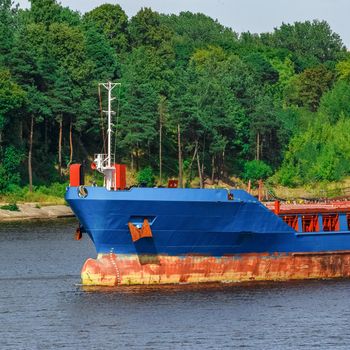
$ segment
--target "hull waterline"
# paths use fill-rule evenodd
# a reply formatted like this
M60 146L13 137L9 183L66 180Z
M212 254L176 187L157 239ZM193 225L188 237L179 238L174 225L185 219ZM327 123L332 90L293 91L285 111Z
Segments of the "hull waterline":
M222 282L226 283L256 281L282 281L291 280L345 278L350 276L350 251L345 252L300 253L280 254L245 254L237 256L218 257L208 257L190 256L182 257L156 256L145 256L141 257L134 255L117 255L113 253L99 255L97 259L88 259L84 265L81 273L82 283L86 285L111 286L128 285L159 284L199 283Z

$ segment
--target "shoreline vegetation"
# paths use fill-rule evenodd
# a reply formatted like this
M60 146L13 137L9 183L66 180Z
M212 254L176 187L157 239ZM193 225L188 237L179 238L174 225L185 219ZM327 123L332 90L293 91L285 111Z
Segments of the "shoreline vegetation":
M74 217L73 213L69 207L65 205L58 205L52 204L44 206L38 203L24 203L22 204L16 204L17 210L14 211L10 210L5 210L0 208L0 222L25 221L46 220L66 218Z

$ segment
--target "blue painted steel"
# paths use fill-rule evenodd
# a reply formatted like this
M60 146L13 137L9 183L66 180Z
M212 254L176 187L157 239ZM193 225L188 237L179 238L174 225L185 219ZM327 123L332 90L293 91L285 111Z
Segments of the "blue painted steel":
M109 191L102 187L86 187L88 194L86 198L78 197L78 187L68 187L66 194L67 201L94 243L98 253L107 253L111 251L122 254L166 254L174 256L192 254L219 256L246 253L275 253L337 251L350 250L350 235L349 231L306 234L295 231L253 197L243 190L201 189L134 188L123 191ZM145 238L133 243L128 227L128 221L140 225L144 217L149 219L153 235L153 239ZM229 199L228 193L233 194L233 200Z
M343 213L339 215L339 222L340 230L343 231L348 229L347 215Z

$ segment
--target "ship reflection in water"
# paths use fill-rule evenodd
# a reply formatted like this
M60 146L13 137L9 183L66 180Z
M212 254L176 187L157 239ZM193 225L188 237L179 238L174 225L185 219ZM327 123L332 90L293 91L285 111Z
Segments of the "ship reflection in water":
M0 224L0 321L1 349L54 349L58 348L77 349L218 349L240 347L259 349L271 348L280 349L316 348L321 349L348 349L350 338L348 323L350 315L350 280L314 281L299 281L278 283L216 284L198 285L140 286L111 288L79 286L81 261L96 254L90 241L86 236L78 243L72 238L76 222L72 220L17 224Z

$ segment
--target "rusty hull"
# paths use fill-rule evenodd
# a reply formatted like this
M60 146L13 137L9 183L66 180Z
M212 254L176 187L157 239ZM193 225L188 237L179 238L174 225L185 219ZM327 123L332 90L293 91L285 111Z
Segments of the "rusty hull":
M350 251L338 251L336 252L300 253L278 254L244 254L220 257L196 256L167 256L163 255L149 256L105 254L99 254L98 259L88 259L84 265L81 274L83 285L113 286L124 285L153 284L166 284L216 282L274 281L279 281L303 279L320 279L343 278L350 276Z

